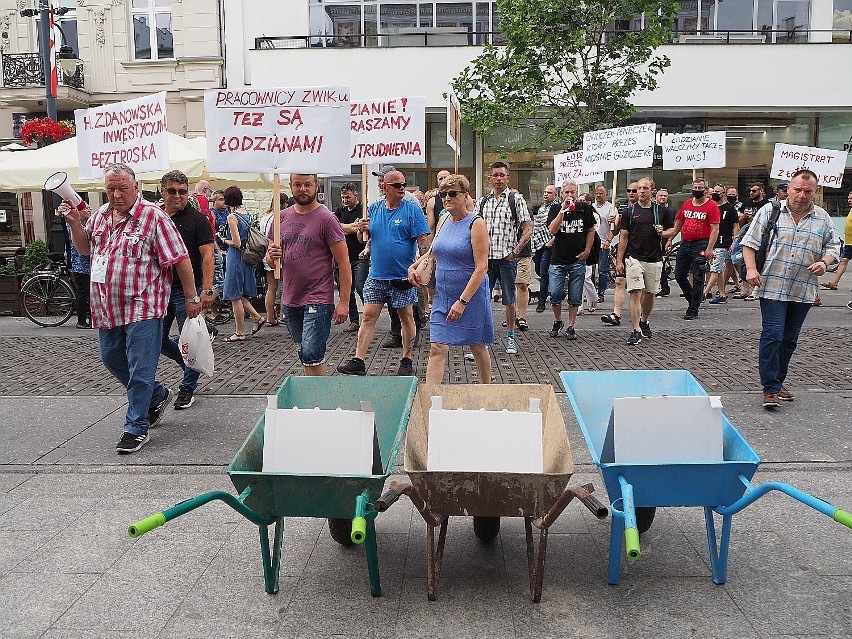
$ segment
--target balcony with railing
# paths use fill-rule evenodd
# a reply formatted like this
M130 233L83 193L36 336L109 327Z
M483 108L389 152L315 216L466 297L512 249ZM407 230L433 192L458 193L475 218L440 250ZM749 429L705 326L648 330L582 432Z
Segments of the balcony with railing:
M41 53L17 53L11 54L7 53L2 55L3 86L7 88L18 88L45 87L44 67ZM58 66L58 76L59 84L79 90L84 90L84 81L83 66L80 62L73 74L66 73Z

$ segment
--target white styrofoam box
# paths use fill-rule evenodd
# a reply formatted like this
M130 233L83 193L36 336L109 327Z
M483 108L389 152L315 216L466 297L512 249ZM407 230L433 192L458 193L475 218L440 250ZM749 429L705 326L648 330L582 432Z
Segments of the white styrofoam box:
M716 396L644 396L618 398L614 399L610 425L613 435L614 457L616 463L671 463L716 462L723 461L722 407L720 397Z
M458 409L454 410L442 410L442 396L433 396L429 415L427 471L534 473L543 473L543 445L541 399L531 397L529 412L503 410L495 411Z
M345 475L372 475L373 462L375 415L371 402L362 402L362 411L335 409L301 409L297 408L281 409L276 407L274 396L270 396L265 418L263 461L262 471L302 474Z

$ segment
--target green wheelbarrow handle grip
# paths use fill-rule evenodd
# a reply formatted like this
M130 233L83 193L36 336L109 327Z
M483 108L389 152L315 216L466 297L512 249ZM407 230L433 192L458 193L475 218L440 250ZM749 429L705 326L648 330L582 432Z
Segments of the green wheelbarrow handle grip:
M352 542L356 544L361 544L365 541L367 522L365 517L355 517L352 521L351 533L350 537Z
M641 553L639 539L639 533L637 528L626 528L624 532L626 553L629 560L634 561L639 560Z
M852 513L841 509L837 509L833 515L832 518L836 521L852 529Z
M132 524L128 528L128 534L133 538L137 538L150 531L165 524L166 520L165 516L162 511L149 516Z

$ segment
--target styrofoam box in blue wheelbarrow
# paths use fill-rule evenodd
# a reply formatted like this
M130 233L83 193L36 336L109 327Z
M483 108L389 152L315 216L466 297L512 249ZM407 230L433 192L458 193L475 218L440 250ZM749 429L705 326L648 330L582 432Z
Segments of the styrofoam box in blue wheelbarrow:
M752 478L760 462L756 453L722 412L723 455L721 461L625 463L601 461L614 398L629 396L709 396L692 375L684 370L664 370L642 371L617 370L613 371L563 371L560 376L595 464L600 468L608 493L612 499L621 494L619 475L633 485L635 507L675 506L722 506L731 504L743 496L745 487L739 477ZM688 421L691 415L685 414L681 418Z

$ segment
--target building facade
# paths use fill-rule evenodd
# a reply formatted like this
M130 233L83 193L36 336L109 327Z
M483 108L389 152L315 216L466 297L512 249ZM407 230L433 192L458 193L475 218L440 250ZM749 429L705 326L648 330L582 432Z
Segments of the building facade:
M779 142L848 150L852 141L852 84L843 80L852 51L852 0L683 0L671 41L660 49L672 62L660 77L657 90L635 95L636 122L657 122L660 135L678 132L727 130L727 168L699 170L710 182L737 186L743 193L750 182L761 181L768 186L774 144ZM425 94L427 101L427 163L403 166L408 182L422 189L433 187L436 172L452 166L452 153L445 143L445 92L449 81L476 57L486 42L500 43L499 20L494 2L475 0L285 0L272 6L258 0L225 0L225 27L227 35L226 80L228 86L308 86L325 84L350 86L353 100ZM524 148L524 131L507 130L480 138L465 130L466 142L459 165L481 192L485 185L483 168L496 158L507 160L513 168L513 186L536 202L553 174L552 155L568 150L555 139L551 148ZM625 183L639 175L652 174L658 184L686 197L692 178L692 171L662 171L661 156L652 169L618 172L615 189L621 194ZM848 171L842 189L827 189L820 196L833 214L846 213L846 195L852 186L852 171ZM638 15L618 27L641 29L643 17ZM359 167L353 167L351 179L360 179Z
M73 120L73 109L87 108L134 98L161 91L166 91L168 128L171 132L188 137L204 135L203 93L205 89L223 86L224 61L222 40L222 6L218 0L50 0L54 7L60 8L55 36L57 43L69 46L81 62L73 75L60 72L57 99L58 118ZM39 0L0 0L0 65L3 71L0 86L0 146L20 140L20 130L25 120L46 116L45 85L38 25L39 15L23 17L20 10L39 7ZM19 246L37 237L51 239L52 216L45 214L40 194L18 194L2 193L0 199L0 238L0 246Z

